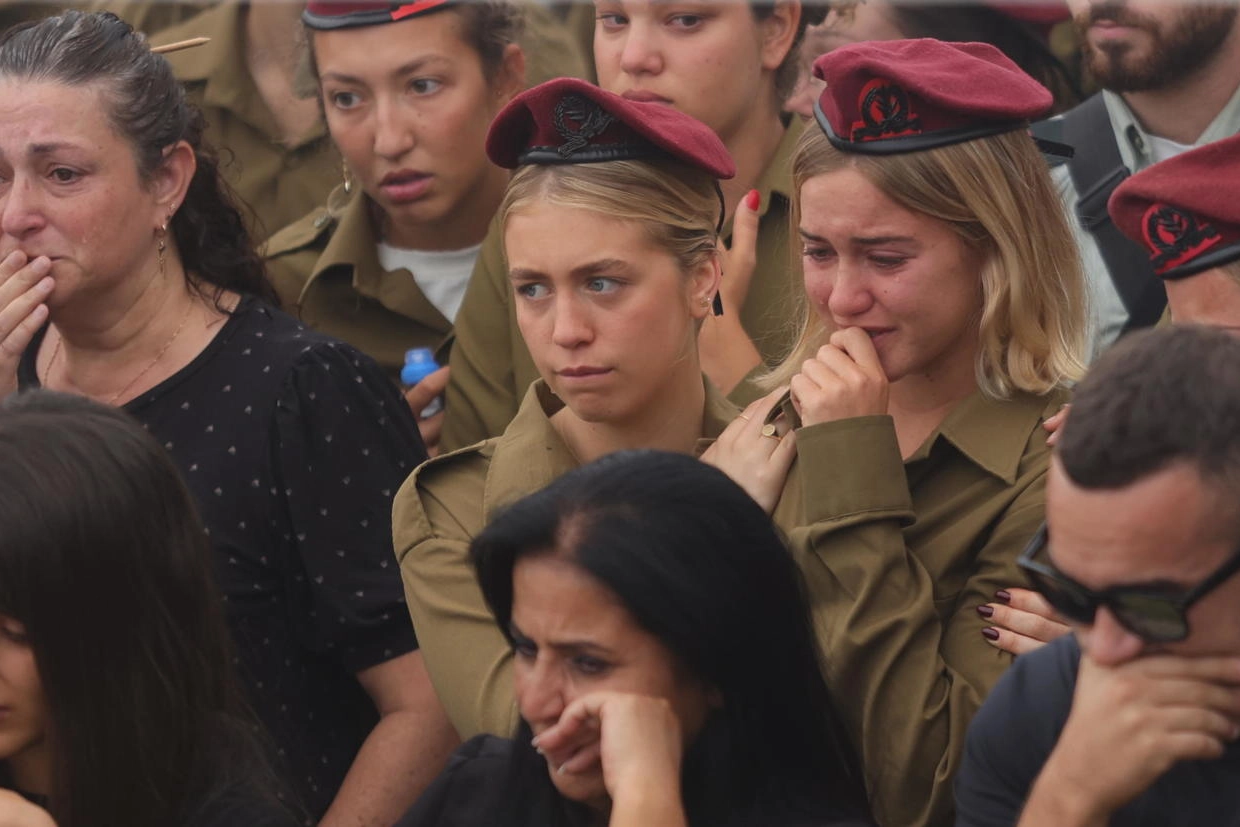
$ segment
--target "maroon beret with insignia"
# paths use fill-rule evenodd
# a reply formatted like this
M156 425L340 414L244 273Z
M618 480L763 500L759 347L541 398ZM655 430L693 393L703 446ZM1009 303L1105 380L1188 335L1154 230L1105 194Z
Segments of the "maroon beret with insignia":
M1184 278L1240 259L1240 203L1233 188L1240 179L1240 136L1234 136L1189 151L1140 171L1124 181L1114 190L1107 207L1116 226L1148 251L1156 273L1164 279Z
M994 46L980 43L950 43L928 38L907 40L862 42L844 46L821 56L814 64L814 74L828 84L815 106L815 117L833 145L844 151L866 154L892 154L920 151L1021 129L1050 112L1053 95Z
M556 78L517 95L494 119L486 139L486 151L491 161L505 169L525 165L577 164L624 160L649 160L672 159L706 171L715 178L726 179L735 176L735 164L719 137L704 124L665 104L628 100L584 81L571 78Z
M388 2L375 2L371 0L337 0L333 2L325 2L318 0L309 0L301 18L307 27L318 30L330 30L374 25L394 22L440 10L453 4L456 0L414 0L402 3Z

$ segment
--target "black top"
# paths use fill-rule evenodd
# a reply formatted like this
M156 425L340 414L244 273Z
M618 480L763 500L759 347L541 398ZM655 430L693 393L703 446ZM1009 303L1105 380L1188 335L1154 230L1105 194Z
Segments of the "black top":
M957 827L1009 827L1017 823L1027 795L1059 737L1070 711L1081 652L1074 636L1068 635L1034 652L1021 656L999 681L972 722L968 735L963 762L956 780ZM1240 827L1240 744L1231 743L1221 759L1178 763L1144 793L1111 817L1110 827L1187 827L1207 824L1213 827Z
M543 796L530 789L536 784L523 772L528 766L517 769L514 763L515 741L490 735L479 735L468 741L457 750L442 773L427 789L411 809L394 827L547 827L552 824L585 827L591 823L590 811L557 795ZM873 827L869 821L825 817L821 819L799 820L793 823L764 819L759 827ZM543 775L546 771L540 758L536 771ZM513 800L514 788L523 799L518 803Z
M316 821L332 800L359 747L377 720L375 708L354 677L355 673L417 649L392 548L390 516L393 495L414 467L426 457L414 417L393 385L370 359L348 345L302 327L291 317L259 301L244 298L205 350L182 370L125 406L171 453L196 500L208 530L242 675L255 710L269 731L292 788ZM38 387L34 358L44 333L40 332L24 355L18 372L21 389Z

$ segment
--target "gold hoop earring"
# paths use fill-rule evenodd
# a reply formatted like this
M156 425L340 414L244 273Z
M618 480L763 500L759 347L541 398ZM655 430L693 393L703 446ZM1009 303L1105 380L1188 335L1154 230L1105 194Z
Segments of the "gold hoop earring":
M341 169L342 171L343 187L346 194L351 194L353 190L353 182L346 162L342 160Z

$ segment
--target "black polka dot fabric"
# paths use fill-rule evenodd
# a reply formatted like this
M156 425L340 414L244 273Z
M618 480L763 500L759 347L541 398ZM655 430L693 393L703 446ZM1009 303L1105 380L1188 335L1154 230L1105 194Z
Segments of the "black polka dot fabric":
M373 705L356 680L355 673L417 649L390 540L392 495L426 454L412 413L393 385L370 359L349 346L301 327L293 318L255 300L245 298L206 350L182 371L125 406L171 452L196 498L208 529L236 647L238 666L294 789L315 821L329 805L360 745L378 718ZM27 352L20 376L24 388L37 386L33 362L37 340Z

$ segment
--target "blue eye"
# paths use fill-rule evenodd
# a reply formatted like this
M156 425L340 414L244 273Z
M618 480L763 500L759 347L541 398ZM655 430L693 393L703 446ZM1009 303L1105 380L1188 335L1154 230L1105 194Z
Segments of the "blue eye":
M546 285L538 283L517 284L514 289L516 294L526 299L533 300L540 299L546 297L549 292Z
M585 288L590 292L598 294L608 294L614 292L619 289L620 284L616 279L601 277L588 279L585 283Z

